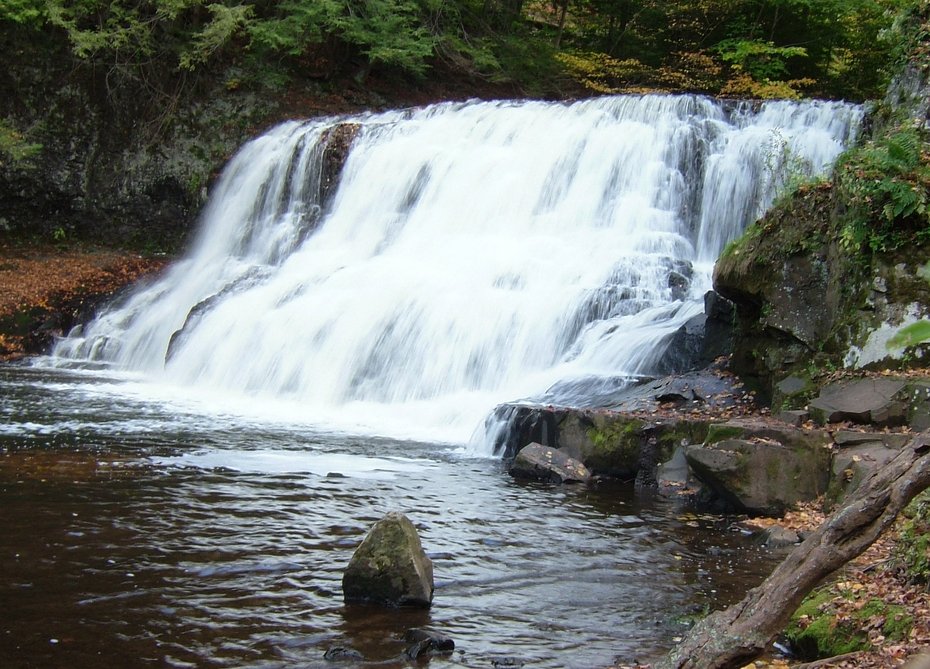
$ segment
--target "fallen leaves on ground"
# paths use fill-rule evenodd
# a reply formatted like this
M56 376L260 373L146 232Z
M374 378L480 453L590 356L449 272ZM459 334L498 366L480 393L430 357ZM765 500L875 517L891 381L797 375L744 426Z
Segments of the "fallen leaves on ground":
M154 272L164 267L167 261L163 258L149 258L122 251L74 246L69 248L22 246L9 242L0 241L0 319L13 319L18 314L37 310L54 311L82 296L109 295L147 274ZM0 359L16 357L25 353L22 332L0 331Z

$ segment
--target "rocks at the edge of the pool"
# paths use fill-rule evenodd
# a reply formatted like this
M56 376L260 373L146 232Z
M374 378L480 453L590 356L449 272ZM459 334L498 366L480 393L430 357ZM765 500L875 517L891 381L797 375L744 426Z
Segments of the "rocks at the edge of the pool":
M373 526L353 555L343 577L343 594L346 603L365 603L389 606L409 606L427 608L431 606L434 591L433 570L432 562L423 550L419 536L412 522L403 514L391 511Z
M502 404L495 413L511 425L500 443L505 458L513 458L510 474L515 478L553 483L588 482L593 476L626 479L712 508L753 515L779 516L794 503L813 500L825 494L827 508L839 503L857 488L860 482L895 456L908 440L910 432L930 429L930 378L885 375L840 380L818 388L805 378L790 376L777 385L778 404L785 408L774 418L765 415L722 417L696 412L648 414L610 408L574 408L551 405ZM653 397L657 384L639 385ZM669 400L664 389L656 398ZM739 382L728 380L735 389ZM673 387L664 381L659 386Z
M584 464L559 450L534 442L524 447L517 453L509 470L510 475L517 479L542 481L553 483L587 483L591 478L591 473Z
M451 653L455 647L454 641L450 638L437 632L415 628L407 630L405 637L405 641L411 645L407 647L405 654L408 658L413 659L435 655L439 655Z
M410 660L421 659L436 656L448 655L454 651L455 645L452 639L438 632L417 628L411 628L404 633L404 642L408 644L403 653L404 658ZM332 646L324 654L324 659L331 662L351 662L364 661L364 655L356 649L344 646Z

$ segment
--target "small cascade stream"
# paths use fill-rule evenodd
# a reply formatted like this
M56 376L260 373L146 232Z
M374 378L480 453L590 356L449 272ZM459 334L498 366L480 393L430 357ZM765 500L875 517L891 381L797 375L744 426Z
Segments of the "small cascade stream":
M111 372L132 374L152 395L231 411L298 420L338 431L463 444L496 404L543 392L555 382L575 378L646 375L669 334L701 310L714 259L793 177L823 174L857 132L861 109L837 102L736 104L689 96L602 97L571 104L532 102L476 102L360 116L285 123L246 144L227 166L203 214L200 232L187 256L163 275L55 346L52 364L73 367L102 364ZM336 189L325 194L324 155L335 132L347 124L359 126ZM471 445L478 455L491 447L479 439Z

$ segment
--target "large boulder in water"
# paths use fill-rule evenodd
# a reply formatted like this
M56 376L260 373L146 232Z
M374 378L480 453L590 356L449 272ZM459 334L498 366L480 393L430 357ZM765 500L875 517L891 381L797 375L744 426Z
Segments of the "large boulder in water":
M510 468L510 473L513 478L545 481L555 483L586 482L591 478L591 474L585 465L556 449L536 443L531 443L518 452Z
M343 592L345 602L364 602L392 606L412 606L426 608L430 607L434 591L433 570L432 563L423 550L416 528L406 516L397 512L390 512L373 526L352 557L343 577Z

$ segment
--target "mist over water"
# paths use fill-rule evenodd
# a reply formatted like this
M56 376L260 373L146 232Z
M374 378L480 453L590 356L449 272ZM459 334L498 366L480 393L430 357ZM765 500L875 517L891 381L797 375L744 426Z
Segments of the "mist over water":
M834 102L733 104L692 96L601 97L568 105L538 102L478 102L280 125L245 145L226 168L202 216L201 229L188 255L159 278L55 346L54 365L104 364L111 371L134 373L141 393L194 403L203 408L297 420L338 430L463 444L496 404L540 393L557 381L583 377L648 375L665 338L701 309L714 258L751 221L763 213L786 182L800 175L823 174L856 133L862 110ZM321 160L333 127L346 121L360 126L334 194L321 202Z

